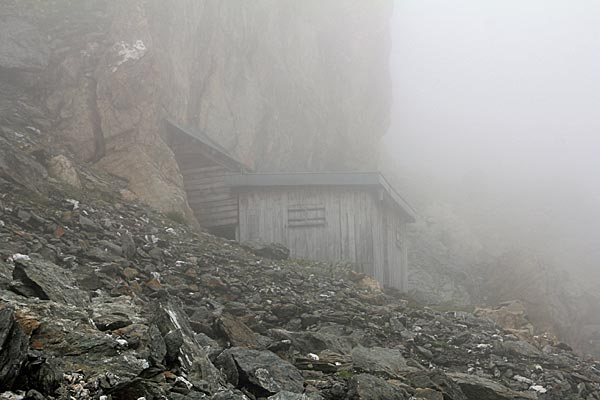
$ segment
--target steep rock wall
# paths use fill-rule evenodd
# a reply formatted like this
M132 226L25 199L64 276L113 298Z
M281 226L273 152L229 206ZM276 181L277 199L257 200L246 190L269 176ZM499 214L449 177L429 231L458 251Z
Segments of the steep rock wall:
M190 214L177 165L162 136L162 120L169 117L182 124L200 129L257 170L310 170L371 169L377 166L377 143L388 127L390 96L388 52L390 45L388 22L392 11L392 0L339 0L331 1L259 0L255 1L135 0L116 2L105 0L3 0L0 10L0 125L5 134L17 134L22 129L37 129L50 145L68 149L72 156L128 179L131 190L141 199L162 210L180 210Z

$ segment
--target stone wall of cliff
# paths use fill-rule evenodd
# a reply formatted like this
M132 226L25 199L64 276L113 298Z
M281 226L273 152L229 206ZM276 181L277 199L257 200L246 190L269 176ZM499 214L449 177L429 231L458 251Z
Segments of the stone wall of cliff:
M304 170L375 169L377 160L377 143L388 127L390 102L389 63L391 0L364 1L358 0L307 1L283 0L229 1L205 0L129 0L116 2L105 0L1 0L0 19L0 126L7 135L33 129L45 137L49 148L100 167L129 181L130 190L144 201L160 209L189 211L176 161L162 137L162 119L167 118L200 129L257 170Z

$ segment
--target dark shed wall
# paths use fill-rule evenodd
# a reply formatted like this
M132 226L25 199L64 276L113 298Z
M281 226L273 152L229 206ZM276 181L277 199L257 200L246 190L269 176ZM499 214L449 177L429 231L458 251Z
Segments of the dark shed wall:
M240 172L233 167L220 162L218 154L192 138L182 135L177 135L172 138L170 145L175 155L182 174L189 204L196 216L201 226L207 229L238 225L238 204L237 197L226 182L226 177Z

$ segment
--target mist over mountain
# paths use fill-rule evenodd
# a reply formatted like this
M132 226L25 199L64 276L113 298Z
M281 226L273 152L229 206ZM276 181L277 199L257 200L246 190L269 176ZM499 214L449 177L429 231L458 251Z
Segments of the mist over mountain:
M576 8L562 1L500 2L495 3L461 0L451 4L443 1L409 1L396 3L392 25L392 74L394 86L391 126L383 144L382 167L391 173L427 219L437 222L436 230L445 231L455 245L449 247L461 261L441 269L471 273L475 270L500 268L502 264L495 261L511 253L527 254L545 267L532 275L522 291L532 290L553 273L578 283L570 288L565 280L564 289L576 296L581 289L595 293L600 279L600 158L600 127L594 112L599 102L598 4L590 1L579 2ZM525 282L529 273L513 266L510 270ZM493 291L497 282L492 281L483 286Z
M600 331L600 134L596 111L600 103L600 5L592 1L483 2L479 0L0 0L0 400L600 400Z

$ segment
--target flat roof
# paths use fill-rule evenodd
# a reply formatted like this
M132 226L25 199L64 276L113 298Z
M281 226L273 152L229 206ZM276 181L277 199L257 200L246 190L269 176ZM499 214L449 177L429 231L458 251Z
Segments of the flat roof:
M412 223L416 220L417 213L408 202L404 200L394 188L389 183L381 173L377 172L301 172L299 173L251 173L227 176L227 180L231 187L241 189L245 188L268 187L318 186L368 186L382 188L402 210Z

